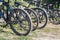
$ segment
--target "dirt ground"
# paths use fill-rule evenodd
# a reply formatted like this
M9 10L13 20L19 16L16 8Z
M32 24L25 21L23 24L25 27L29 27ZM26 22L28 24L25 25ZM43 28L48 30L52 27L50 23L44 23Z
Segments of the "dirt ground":
M22 37L20 36L15 35L10 28L11 27L5 28L0 27L0 40L31 40L29 39L34 40L60 40L60 24L56 25L51 23L48 23L45 28L37 30L33 32L32 32L27 36Z
M56 25L51 23L48 23L46 27L43 29L42 28L40 32L38 32L38 36L35 38L32 39L35 40L60 40L60 24Z

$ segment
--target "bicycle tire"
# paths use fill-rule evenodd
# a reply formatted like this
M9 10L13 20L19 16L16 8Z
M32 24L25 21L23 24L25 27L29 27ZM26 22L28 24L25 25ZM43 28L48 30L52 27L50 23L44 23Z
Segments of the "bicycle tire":
M50 22L54 24L59 24L60 15L59 17L60 14L59 13L60 10L55 9L53 10L52 11L53 15L51 16L54 16L51 21L51 19L50 18Z
M33 23L32 25L34 26L32 27L32 31L35 31L37 28L39 23L39 20L38 17L36 13L34 10L28 8L25 8L25 9L29 14L32 19L33 20L35 19L35 21L32 21ZM32 15L34 16L34 19L33 18ZM32 14L31 16L30 14ZM35 25L34 23L36 23ZM29 12L30 12L30 13ZM32 13L31 13L32 12Z
M26 33L22 33L18 32L12 24L13 24L15 23L10 23L10 26L12 30L16 35L21 36L19 35L27 36L31 31L32 25L32 21L29 14L28 14L25 10L16 8L14 9L13 9L12 13L14 20L19 20L17 21L19 24L20 26L20 19L19 21L20 15L19 16L17 19L13 14L13 13L18 14L16 13L16 9L17 11L21 11L25 13L28 18L29 25L28 28L29 28ZM15 15L17 16L19 15ZM20 14L20 13L19 12L19 14ZM27 19L26 18L26 20L27 20Z
M32 8L35 12L37 10L43 11L43 13L42 14L45 16L45 19L46 19L45 23L42 26L41 25L38 27L38 29L41 29L44 28L47 24L48 22L47 12L45 11L45 9L42 8ZM41 23L39 22L41 24ZM38 13L37 14L38 14ZM40 20L41 21L41 20Z

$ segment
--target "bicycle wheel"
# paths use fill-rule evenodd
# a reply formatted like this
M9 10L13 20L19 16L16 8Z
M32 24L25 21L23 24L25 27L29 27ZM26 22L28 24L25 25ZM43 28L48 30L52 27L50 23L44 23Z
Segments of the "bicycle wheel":
M39 20L39 24L38 29L44 28L47 24L48 20L48 18L45 10L41 8L32 8L35 12L36 10Z
M53 10L52 12L53 16L52 14L53 18L51 19L49 20L54 24L59 24L60 19L60 15L59 10Z
M38 17L35 11L31 9L27 8L25 10L29 13L31 18L32 18L32 24L33 22L32 26L33 24L32 31L33 31L37 29L39 21Z
M14 16L11 18L12 20L11 19L12 23L10 23L10 26L13 32L18 35L21 36L19 35L24 35L25 36L29 34L31 30L32 25L32 21L28 13L22 9L16 9L18 8L14 9L13 10L11 14Z
M48 12L49 18L48 16L50 23L54 23L55 20L56 22L56 13L55 12L57 11L53 12L53 10L49 10L49 14Z

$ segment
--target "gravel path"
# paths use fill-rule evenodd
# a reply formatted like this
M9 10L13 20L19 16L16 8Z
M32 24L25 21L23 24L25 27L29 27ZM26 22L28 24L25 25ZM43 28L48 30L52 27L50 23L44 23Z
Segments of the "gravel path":
M59 25L55 25L50 23L48 23L46 27L39 32L38 31L38 36L32 39L35 40L60 40L60 23Z

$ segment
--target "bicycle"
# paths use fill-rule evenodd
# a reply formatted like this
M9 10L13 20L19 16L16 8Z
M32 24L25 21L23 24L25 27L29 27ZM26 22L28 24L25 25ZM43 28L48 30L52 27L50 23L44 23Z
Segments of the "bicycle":
M0 2L2 2L2 5L6 6L7 8L5 12L2 12L1 10L3 9L0 9L0 17L4 19L6 23L5 28L9 24L10 27L14 33L17 35L20 36L20 35L24 35L25 36L29 34L31 30L31 27L32 27L32 22L31 19L28 13L24 10L22 9L15 8L13 9L12 6L9 4L10 0L8 0L8 2L4 1L4 0L0 0ZM22 25L23 22L25 21L25 22L27 22L25 25L24 24ZM16 12L18 12L17 14ZM19 28L21 28L20 30ZM24 32L25 29L25 32ZM23 15L23 14L25 14ZM29 18L27 19L27 18ZM17 31L17 30L19 30ZM4 11L4 10L3 10ZM5 15L4 15L5 14ZM20 14L20 15L19 15ZM27 28L26 27L27 27ZM26 28L26 29L25 28ZM23 30L23 31L22 30Z
M16 7L16 4L19 9L20 7L18 6L24 6L22 8L27 11L30 15L30 16L32 19L33 24L32 31L36 30L36 29L38 26L39 21L37 15L35 11L31 9L27 6L21 5L24 3L20 2L16 2L18 1L16 0L15 1L14 3ZM23 8L24 7L26 8Z
M45 9L41 7L39 6L41 5L37 6L38 2L37 1L39 0L30 0L32 1L28 0L29 6L29 8L31 4L34 3L35 8L31 8L37 13L37 15L39 19L39 24L38 29L42 29L43 28L47 25L48 19L47 15L47 11L45 11Z
M55 4L51 4L51 3L47 5L43 5L43 7L47 10L48 14L49 21L54 24L57 24L59 15L59 10L58 9L54 9L53 6Z
M60 10L58 9L54 9L53 12L54 13L54 17L52 23L55 24L60 24Z

